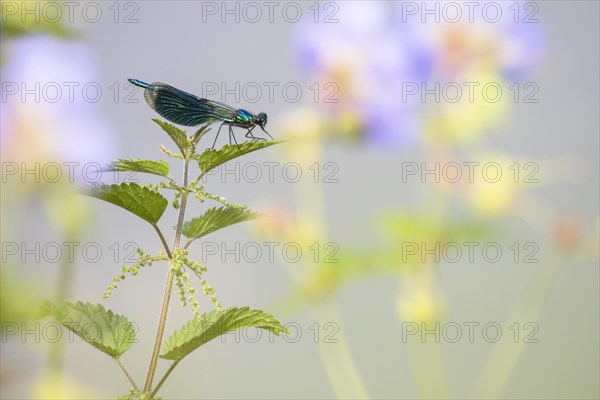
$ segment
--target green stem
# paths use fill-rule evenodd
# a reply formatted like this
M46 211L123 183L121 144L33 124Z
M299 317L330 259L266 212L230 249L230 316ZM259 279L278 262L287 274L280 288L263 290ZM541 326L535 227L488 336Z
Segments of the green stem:
M62 257L56 294L56 303L59 305L63 305L68 297L72 284L74 272L74 262L67 257ZM62 370L64 341L60 341L51 347L48 363L51 370L58 371Z
M498 342L492 350L474 385L471 398L499 398L503 390L510 378L525 348L526 343L523 338L515 342L511 341ZM527 290L519 302L515 303L506 321L506 325L511 325L515 323L537 323L544 306L567 260L567 255L559 256L548 268L545 264L538 266L538 270L531 271L529 281L526 286Z
M328 342L323 338L319 338L318 343L319 352L330 383L337 399L369 399L369 395L362 381L361 376L355 363L343 332L341 325L341 318L338 307L333 299L329 299L314 310L314 315L322 321L334 321L340 325L336 335L335 342Z
M449 398L447 378L442 356L442 347L440 343L428 341L413 343L409 344L411 363L419 397L442 399ZM428 232L427 238L433 242L439 242L443 240L443 231L448 223L448 208L450 204L450 193L437 185L433 186L426 185L421 192L423 206L421 210L427 210L427 213L435 223ZM450 160L454 159L452 148L443 146L435 151L428 151L425 155L425 162L433 164L441 160ZM424 263L420 266L418 274L414 279L430 281L436 280L437 264ZM401 273L399 277L402 281L410 278Z
M155 387L150 396L151 400L155 396L168 377L181 360L176 360L178 361L174 361L161 379L156 387Z
M202 172L200 175L191 182L192 184L192 186L194 186L205 176L206 172Z
M171 294L174 277L174 271L175 267L173 258L171 256L170 260L168 276L164 293L162 308L152 356L144 388L144 392L149 392L152 386L152 382L155 374L157 364L165 328L167 315ZM182 194L178 220L173 247L173 253L179 248L187 200L189 192L185 191ZM189 160L185 158L183 173L183 187L187 187L188 183Z
M409 344L411 363L417 388L418 397L424 399L449 399L446 375L442 360L442 345L439 343L426 340L421 342L417 342L411 341Z
M125 374L132 385L132 386L139 394L140 390L139 387L138 387L133 378L125 366L122 362L118 357L113 358L116 362L121 368Z
M156 231L163 245L167 255L170 260L173 257L164 237L164 236L161 231L157 225L153 223L152 225Z
M340 340L335 344L319 342L319 352L329 381L338 399L350 398L359 399L368 399L369 396L346 340L343 337L343 327L339 326ZM295 184L295 195L298 205L297 220L309 218L321 235L319 239L325 241L328 235L326 223L326 207L322 182L307 187ZM330 321L341 321L338 306L333 300L325 300L321 310L316 312ZM322 142L318 141L314 143L316 155L315 161L320 159ZM297 269L289 269L293 278L297 283L299 277Z

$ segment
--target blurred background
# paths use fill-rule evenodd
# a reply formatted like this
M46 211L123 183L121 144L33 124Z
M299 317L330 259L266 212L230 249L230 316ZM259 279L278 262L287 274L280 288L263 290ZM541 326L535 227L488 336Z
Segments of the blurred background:
M1 143L2 167L1 398L111 398L129 391L129 383L111 359L65 331L59 337L48 319L35 323L30 317L42 300L97 302L136 323L139 342L122 358L138 382L145 378L161 304L167 264L157 264L122 282L108 300L101 297L122 266L134 263L137 247L156 254L161 244L145 222L110 204L73 194L79 187L100 182L159 182L153 177L98 172L102 166L119 158L163 159L160 144L171 146L166 135L150 120L157 117L127 78L165 82L185 91L269 116L267 131L286 142L242 158L206 177L207 190L266 214L265 218L219 231L191 247L191 256L207 264L207 278L225 307L248 305L272 313L292 331L291 337L272 337L252 330L212 341L181 363L160 391L163 398L599 398L599 384L599 54L598 3L589 1L507 2L243 2L162 1L85 2L16 2L1 0ZM190 307L182 308L175 294L167 321L166 337L194 316ZM170 207L159 223L170 242L177 212ZM187 220L214 204L192 202ZM180 163L170 158L174 178L179 179ZM215 307L203 296L200 305L204 312ZM214 135L199 144L208 147ZM222 134L217 146L228 143Z

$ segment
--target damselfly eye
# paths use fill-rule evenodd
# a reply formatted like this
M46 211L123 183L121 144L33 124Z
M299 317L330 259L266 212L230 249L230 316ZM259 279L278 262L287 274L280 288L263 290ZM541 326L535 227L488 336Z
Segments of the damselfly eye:
M264 113L259 113L257 117L258 122L262 125L266 125L267 121L267 115Z

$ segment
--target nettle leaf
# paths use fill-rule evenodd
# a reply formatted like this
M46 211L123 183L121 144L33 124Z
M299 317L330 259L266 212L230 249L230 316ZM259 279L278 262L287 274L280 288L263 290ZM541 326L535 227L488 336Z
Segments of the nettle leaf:
M127 210L147 221L152 224L156 224L164 212L168 204L168 200L160 194L146 187L143 187L135 183L121 183L123 184L103 185L99 185L87 193L91 196L104 200Z
M184 156L188 153L188 150L191 150L191 145L185 132L182 130L166 122L164 122L158 119L151 119L156 123L169 135Z
M239 145L239 150L236 145L226 145L218 150L213 149L205 150L198 158L200 168L204 174L222 164L233 159L257 150L263 149L282 142L281 141L250 140L252 141L247 141Z
M136 340L136 335L134 326L125 316L115 314L101 305L78 302L74 304L69 302L59 307L47 301L42 306L37 316L41 318L47 316L51 316L59 323L93 346L112 357L117 358L130 348Z
M215 231L237 223L255 218L259 215L247 209L228 207L216 207L208 210L202 215L184 223L182 232L184 236L191 240L194 240L206 235Z
M223 311L216 310L202 315L200 319L196 318L188 323L179 331L174 332L166 341L164 347L164 352L160 357L164 359L173 360L180 360L199 347L213 339L226 333L250 327L260 328L279 335L283 332L289 334L286 328L271 315L259 310L253 310L248 307L238 308L233 307Z
M117 161L112 163L109 167L109 171L127 171L147 173L167 177L170 169L170 167L168 163L164 161L145 160L135 159L120 159Z

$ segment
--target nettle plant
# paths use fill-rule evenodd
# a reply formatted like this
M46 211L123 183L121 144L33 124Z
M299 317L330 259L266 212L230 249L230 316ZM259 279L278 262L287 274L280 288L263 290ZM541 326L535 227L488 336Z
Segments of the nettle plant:
M198 154L196 150L198 142L209 130L208 125L204 125L191 136L170 124L154 119L157 124L171 137L179 152L173 152L161 145L161 151L169 157L183 160L183 175L181 184L169 176L170 167L166 161L142 160L120 160L110 165L109 169L113 171L128 171L158 175L166 179L157 185L149 184L142 186L135 183L126 183L96 186L85 192L89 195L121 207L149 223L158 236L164 248L155 255L148 254L138 248L139 262L129 266L123 266L120 275L116 276L104 294L106 299L127 275L136 276L142 267L148 267L158 262L168 263L169 268L155 341L145 382L143 386L137 384L121 360L122 355L136 342L136 333L132 324L125 316L118 315L98 304L80 302L60 304L43 303L39 317L50 316L85 341L114 359L131 383L132 387L130 393L117 397L121 399L155 399L158 391L181 360L207 342L226 333L250 327L265 329L277 335L288 333L285 327L270 314L247 307L223 309L215 294L214 288L207 284L204 277L207 267L189 258L188 248L198 239L215 231L237 223L255 218L257 214L250 211L246 206L230 203L225 198L209 193L200 182L207 173L222 164L251 152L271 146L280 142L259 140L245 142L238 146L226 145L218 150L210 149ZM195 317L163 342L167 314L174 282L183 306L190 305ZM174 192L174 198L171 204L178 212L173 245L169 246L158 224L170 201L158 191L162 190ZM217 207L210 208L201 215L186 221L185 211L190 194L202 203L209 201L220 203ZM204 294L210 297L214 310L202 314L196 297L197 291L190 276L195 276ZM172 361L169 368L155 386L154 380L159 358ZM190 165L195 163L200 167L199 175L190 181Z

